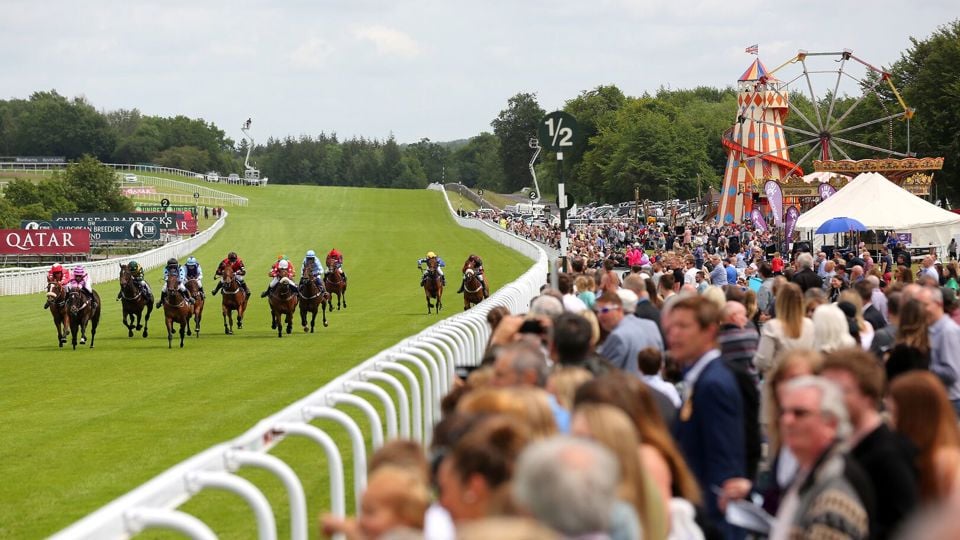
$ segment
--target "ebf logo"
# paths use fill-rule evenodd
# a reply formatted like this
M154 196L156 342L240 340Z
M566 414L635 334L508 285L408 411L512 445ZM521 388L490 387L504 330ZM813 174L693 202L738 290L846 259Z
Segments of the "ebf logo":
M131 223L129 230L130 237L134 239L145 239L155 238L158 236L157 231L157 226L155 222L144 222L138 221Z

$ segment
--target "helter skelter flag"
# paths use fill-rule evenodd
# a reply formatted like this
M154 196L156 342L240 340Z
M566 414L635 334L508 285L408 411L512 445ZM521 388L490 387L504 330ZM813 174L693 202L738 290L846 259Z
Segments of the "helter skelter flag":
M756 230L760 232L765 232L767 229L767 225L760 210L758 208L754 208L751 213L750 216Z
M795 206L791 206L786 210L785 227L785 233L784 237L788 246L791 241L792 243L792 237L794 230L796 224L800 214L799 210Z
M781 187L776 181L768 180L764 186L764 191L773 212L774 225L779 228L783 226L783 197Z
M821 198L821 202L824 201L837 192L836 188L829 184L819 184L819 194Z

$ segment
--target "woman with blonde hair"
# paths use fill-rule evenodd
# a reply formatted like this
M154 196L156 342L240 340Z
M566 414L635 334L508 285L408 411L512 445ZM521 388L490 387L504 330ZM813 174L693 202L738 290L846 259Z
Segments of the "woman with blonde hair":
M841 309L833 304L824 304L815 308L812 318L814 326L814 349L822 353L828 353L841 348L855 347L857 343L850 334L847 318Z
M456 407L456 412L466 414L500 414L513 418L517 423L522 424L529 432L530 436L536 439L548 437L557 433L557 426L550 406L547 392L538 388L519 387L503 388L486 387L471 391L462 397Z
M547 391L554 395L560 405L565 409L569 411L573 409L573 403L575 394L578 387L593 378L593 374L581 367L571 366L559 366L549 375L546 386Z
M796 284L787 282L780 287L775 297L775 311L776 317L766 322L763 327L754 362L756 366L762 373L766 374L775 368L786 353L794 349L811 349L814 345L814 327L813 322L805 317L803 293L800 287Z
M594 280L584 275L580 275L575 280L574 285L577 292L577 297L584 302L588 309L592 309L596 299L596 289Z
M872 325L863 318L863 302L859 294L855 290L849 289L840 293L838 307L846 313L848 317L852 318L856 324L861 346L864 350L869 350L874 336L874 329ZM853 309L843 307L842 303L847 303L853 306Z
M960 471L960 430L957 417L941 381L929 371L914 371L900 376L891 383L889 397L887 401L896 430L908 438L918 450L916 464L918 469L921 500L927 503L942 501L952 493L957 485L957 476Z
M616 456L619 463L621 480L619 494L621 500L631 505L635 511L642 529L642 538L664 539L667 534L667 520L666 507L652 482L644 471L639 451L640 441L633 423L626 413L613 405L599 404L583 404L575 408L571 425L572 435L591 439L606 447Z

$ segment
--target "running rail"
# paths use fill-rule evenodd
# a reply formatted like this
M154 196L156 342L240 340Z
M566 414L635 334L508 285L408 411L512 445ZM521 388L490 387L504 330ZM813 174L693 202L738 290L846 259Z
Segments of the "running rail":
M308 515L303 484L289 465L269 452L289 437L303 437L317 444L318 455L325 456L331 514L344 517L348 495L358 502L366 483L367 444L376 449L386 440L401 436L429 444L441 397L451 389L457 367L479 365L490 331L485 315L495 306L506 306L514 313L523 312L547 281L548 255L537 245L482 220L456 217L444 190L448 208L459 225L481 231L502 244L516 250L536 261L526 273L471 309L441 321L371 357L300 400L259 422L238 437L210 448L174 466L51 537L55 540L130 538L147 529L173 530L195 540L216 538L210 527L199 519L176 509L204 489L226 490L240 496L236 504L246 504L255 519L258 539L271 540L277 538L277 521L288 522L292 540L307 540L313 519ZM273 474L284 486L289 506L289 515L277 516L259 486L235 474L242 467L255 467ZM339 448L329 435L310 422L315 419L331 421L347 430L350 449ZM346 492L343 451L351 452L354 469L353 493ZM367 420L368 432L340 408L345 406ZM430 189L443 191L443 186L431 185Z

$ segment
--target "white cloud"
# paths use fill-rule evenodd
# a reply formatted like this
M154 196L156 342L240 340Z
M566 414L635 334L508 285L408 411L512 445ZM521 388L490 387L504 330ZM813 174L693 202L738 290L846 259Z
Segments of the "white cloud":
M323 39L318 37L312 37L301 43L290 55L289 59L293 67L308 70L318 69L324 66L327 60L333 53L333 47L330 43Z
M396 56L409 59L415 58L421 54L421 49L417 42L410 36L400 31L380 25L358 27L354 34L356 38L373 43L378 53L383 56Z

